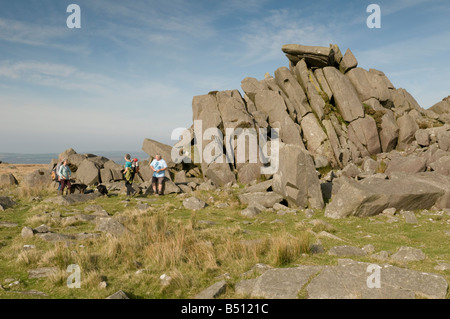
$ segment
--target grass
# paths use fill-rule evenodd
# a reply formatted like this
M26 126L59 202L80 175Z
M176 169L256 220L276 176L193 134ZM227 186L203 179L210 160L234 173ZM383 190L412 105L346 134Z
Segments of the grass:
M418 225L406 224L400 216L398 222L388 224L386 216L363 218L352 217L336 220L325 218L323 210L316 210L313 219L306 218L302 210L280 216L273 212L264 211L253 219L243 217L239 212L244 208L237 199L238 189L223 191L196 191L194 195L209 204L204 210L192 211L184 208L181 197L174 195L144 198L133 198L127 203L122 195L98 199L94 202L62 207L43 201L50 196L54 196L51 189L32 190L33 197L40 197L32 201L20 190L0 190L13 196L19 204L0 213L0 221L16 222L19 226L14 228L0 228L0 282L7 292L0 290L0 298L43 298L11 292L31 289L45 292L51 298L104 298L121 289L134 298L191 298L226 274L230 289L220 298L236 298L232 288L241 280L241 276L259 262L274 267L292 267L298 265L336 265L338 257L326 253L314 254L310 251L311 244L320 242L326 251L336 245L351 245L359 247L369 244L374 245L376 252L384 250L393 253L401 246L410 246L422 249L427 256L426 260L407 264L408 268L442 275L450 282L450 272L433 270L438 262L450 262L450 253L446 244L448 237L444 232L448 227L450 220L448 215L427 215L417 212ZM64 233L96 232L94 224L86 221L65 224L64 218L80 214L89 214L84 209L91 204L101 205L110 215L114 216L130 231L122 236L116 237L102 233L99 237L70 243L58 243L46 242L36 237L24 239L19 235L23 226L37 227L42 224L50 226L53 232ZM67 267L72 264L80 265L81 271L81 289L69 289L66 284L68 276ZM49 278L28 279L28 270L40 267L57 267L57 272ZM316 235L323 230L342 238L343 242ZM19 280L20 285L7 287L4 280L9 278ZM146 210L137 209L138 201L147 202L150 207ZM164 273L172 279L167 284L162 284L160 277ZM361 261L375 262L371 257L353 257ZM222 210L214 206L219 203L229 203L228 207ZM33 249L24 250L24 245L35 245ZM108 287L100 288L100 283L106 281Z

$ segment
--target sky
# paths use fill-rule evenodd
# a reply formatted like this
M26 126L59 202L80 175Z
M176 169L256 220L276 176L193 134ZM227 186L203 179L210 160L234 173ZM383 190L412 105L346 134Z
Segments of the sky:
M240 90L241 81L246 77L263 79L266 71L273 75L275 70L290 63L281 50L282 45L290 43L324 46L334 43L344 52L349 48L357 58L359 68L383 70L396 88L404 88L411 93L423 108L428 108L450 94L450 62L450 2L446 0L352 0L283 1L255 0L130 1L110 0L0 0L0 153L59 153L71 147L80 152L141 150L144 139L149 138L172 145L171 135L175 128L192 126L192 97L217 90ZM366 12L371 3L380 7L380 28L369 28L366 21L373 12ZM67 9L71 3L80 7L80 28L68 28L67 21L74 12Z

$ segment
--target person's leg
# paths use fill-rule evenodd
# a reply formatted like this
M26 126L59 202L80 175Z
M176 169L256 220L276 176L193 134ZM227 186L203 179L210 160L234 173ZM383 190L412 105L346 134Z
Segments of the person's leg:
M127 191L127 196L130 196L131 192L130 186L132 185L127 181L126 180L125 184Z
M67 196L69 194L72 186L70 180L68 180L66 181L67 189Z
M59 190L60 195L63 195L64 189L66 186L66 180L62 179L61 182L60 192Z
M158 178L158 193L159 195L163 195L162 191L163 189L163 187L164 177L160 177L162 178Z
M154 194L158 194L157 191L157 181L158 181L156 177L153 176L152 179L152 184L153 192Z

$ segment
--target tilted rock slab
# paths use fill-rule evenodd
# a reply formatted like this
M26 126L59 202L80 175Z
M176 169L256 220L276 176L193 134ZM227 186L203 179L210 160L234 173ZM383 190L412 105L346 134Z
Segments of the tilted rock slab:
M334 67L326 67L322 69L325 77L334 97L336 105L344 120L351 123L355 119L364 117L364 112L362 104L359 98L355 89L349 79Z
M442 276L430 273L425 273L397 267L390 265L378 265L350 260L340 260L338 266L331 266L325 267L319 275L312 279L307 289L309 299L412 299L417 298L444 299L446 295L448 287L447 281ZM376 271L375 268L378 268L379 274L379 288L373 285L374 281L369 277Z
M299 207L307 207L320 209L324 207L320 183L315 168L312 157L309 153L298 146L293 145L281 144L279 151L279 167L278 172L273 175L273 190L284 197L289 203Z
M447 205L449 194L450 178L437 174L433 174L421 175L417 174L411 175L405 174L400 177L388 180L372 177L367 178L359 182L350 179L346 180L339 190L337 194L333 195L331 201L327 206L325 212L325 216L332 218L340 218L350 216L355 216L364 217L376 215L380 213L387 208L394 207L398 210L430 209L434 204ZM439 178L439 182L432 181Z

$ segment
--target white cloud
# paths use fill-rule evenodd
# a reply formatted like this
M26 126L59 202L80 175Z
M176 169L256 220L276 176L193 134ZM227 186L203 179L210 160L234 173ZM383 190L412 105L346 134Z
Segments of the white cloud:
M315 23L307 19L303 18L294 12L282 9L283 10L273 10L262 20L254 20L249 23L240 35L240 41L245 47L242 53L242 60L252 63L258 63L274 59L279 59L282 45L290 43L300 43L306 45L322 45L327 46L332 42L328 27L327 25Z

